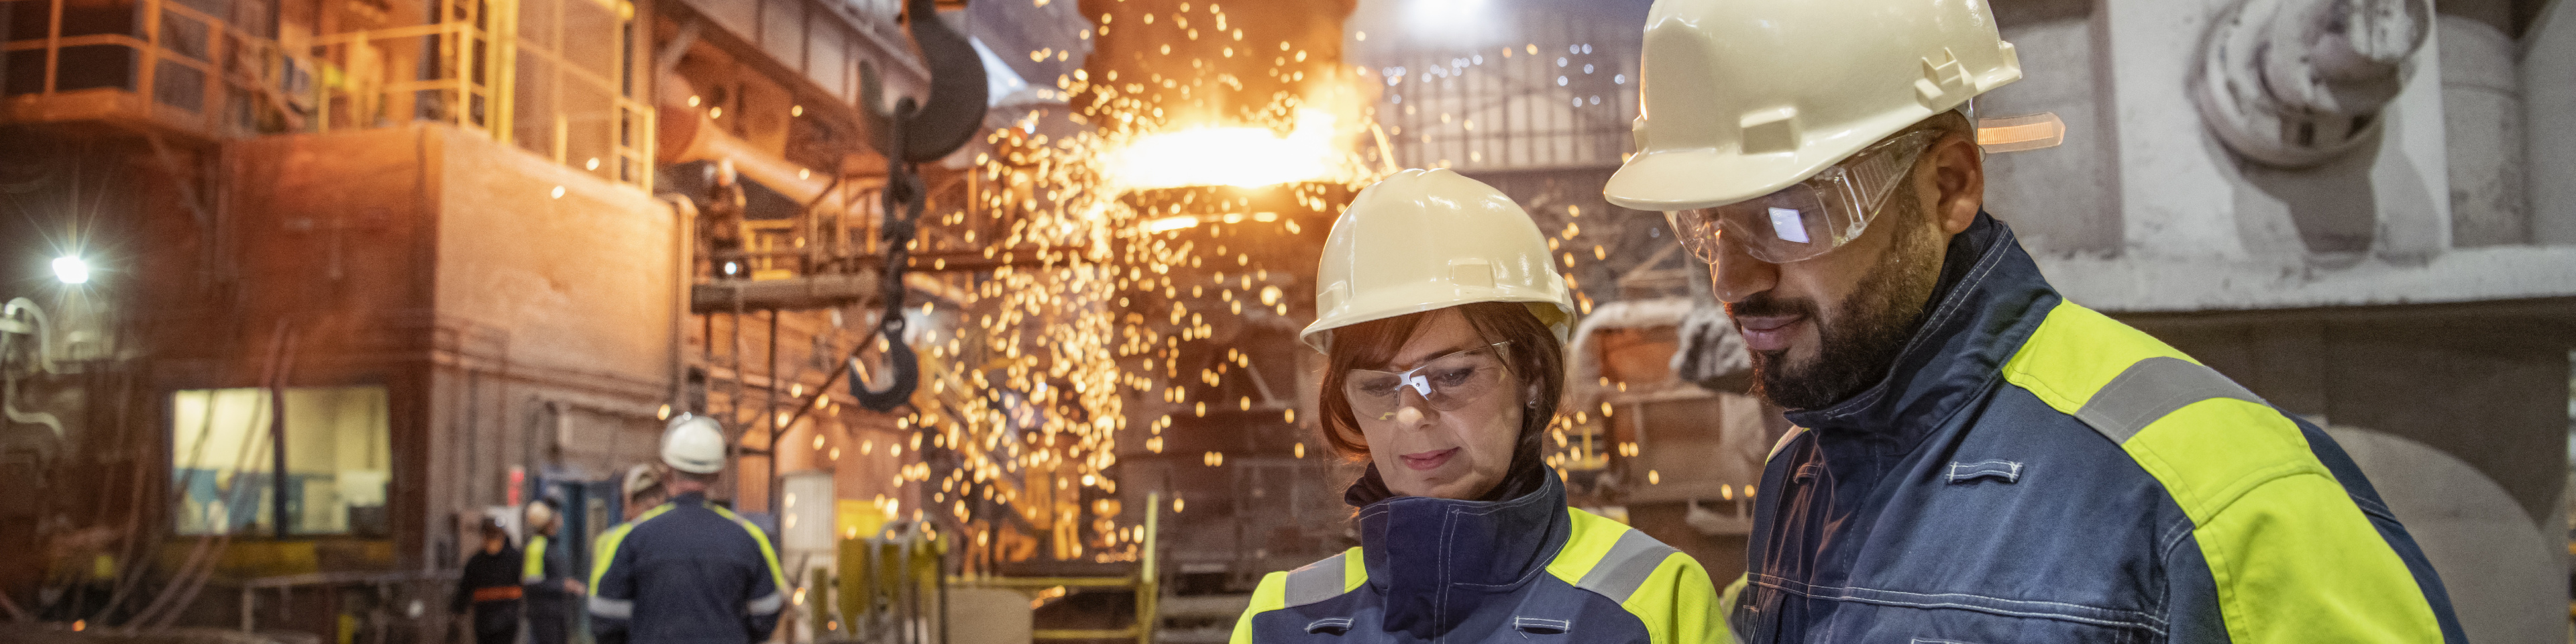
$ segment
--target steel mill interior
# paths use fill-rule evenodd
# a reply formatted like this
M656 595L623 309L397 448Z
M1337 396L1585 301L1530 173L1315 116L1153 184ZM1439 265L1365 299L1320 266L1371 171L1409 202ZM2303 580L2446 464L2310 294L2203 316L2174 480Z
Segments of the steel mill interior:
M714 418L724 464L704 492L772 548L783 605L769 642L1243 642L1264 580L1363 544L1346 492L1369 464L1326 440L1329 359L1303 339L1335 287L1318 279L1335 225L1368 188L1406 169L1446 169L1506 194L1545 238L1544 267L1570 290L1562 393L1536 444L1570 507L1620 523L1688 556L1723 590L1759 554L1766 464L1797 428L1768 397L1709 275L1663 214L1614 205L1603 188L1648 138L1644 63L1682 47L1648 31L1652 0L0 0L0 633L0 642L311 642L417 644L474 641L461 590L488 523L596 584L636 512L632 474L663 472L676 418ZM2576 0L1983 0L2022 77L1972 102L1987 212L2007 224L2056 290L2191 357L2338 442L2439 576L2461 631L2474 642L2576 642L2576 118ZM575 596L569 641L622 644ZM538 502L560 514L552 542L531 541ZM1996 515L1991 531L2060 530ZM2325 87L2284 100L2292 74Z

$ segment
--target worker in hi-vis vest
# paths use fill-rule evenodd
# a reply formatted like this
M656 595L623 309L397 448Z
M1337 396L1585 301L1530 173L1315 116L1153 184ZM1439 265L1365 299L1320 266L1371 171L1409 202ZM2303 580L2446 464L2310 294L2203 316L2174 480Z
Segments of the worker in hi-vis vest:
M715 419L685 413L672 417L661 440L660 455L666 469L658 479L669 500L602 534L587 605L596 639L602 644L748 643L767 640L779 624L789 589L768 536L763 531L705 495L725 466L726 441Z
M1544 463L1542 448L1564 387L1563 343L1574 313L1570 293L1553 267L1545 239L1525 211L1493 188L1446 170L1406 170L1363 190L1330 230L1318 274L1318 320L1304 331L1303 341L1328 356L1318 406L1326 441L1338 453L1370 464L1343 497L1353 508L1360 545L1317 563L1264 577L1231 636L1234 642L1567 642L1657 644L1715 643L1722 632L1715 589L1700 563L1633 528L1569 506L1559 473Z
M1713 287L1751 354L1759 393L1787 410L1795 429L1774 446L1757 493L1746 577L1731 598L1733 634L1744 642L2463 642L2461 627L2431 566L2355 465L2326 433L2154 338L2059 295L2002 220L1983 211L1986 176L1968 98L2021 78L2015 48L2000 39L1986 0L1658 0L1648 13L1636 152L1606 184L1606 198L1621 207L1665 213L1680 243L1711 265Z
M583 584L578 579L565 550L554 542L560 532L562 523L557 503L549 499L539 499L525 508L524 525L528 534L520 569L520 582L524 590L525 613L531 644L564 644L568 642L573 608L583 593Z

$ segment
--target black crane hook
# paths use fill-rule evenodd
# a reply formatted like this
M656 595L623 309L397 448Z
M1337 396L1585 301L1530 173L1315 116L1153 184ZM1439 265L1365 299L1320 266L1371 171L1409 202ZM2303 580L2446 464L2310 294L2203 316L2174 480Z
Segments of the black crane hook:
M881 112L883 88L872 66L862 64L861 111L872 131L872 143L888 160L888 183L883 195L885 218L881 231L885 262L881 272L882 311L876 330L887 344L888 382L884 390L873 390L854 375L860 371L855 348L849 359L854 376L850 382L851 393L864 409L887 413L908 403L920 380L918 357L905 342L902 310L907 290L903 281L919 219L926 205L927 190L914 165L941 159L965 144L982 125L988 97L987 82L981 59L967 39L938 18L933 0L907 0L907 22L930 76L928 101L918 104L909 97L899 100L889 113Z

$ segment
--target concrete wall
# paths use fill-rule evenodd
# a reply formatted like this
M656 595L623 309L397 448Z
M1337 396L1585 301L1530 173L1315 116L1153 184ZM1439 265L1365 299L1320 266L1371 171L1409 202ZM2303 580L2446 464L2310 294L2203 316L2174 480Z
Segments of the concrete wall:
M231 218L225 229L241 284L235 297L173 290L167 300L203 313L157 338L179 361L161 368L163 386L253 386L279 319L297 338L294 385L383 383L392 393L395 441L394 509L397 549L405 566L451 560L458 513L506 501L508 467L523 466L529 473L603 479L650 454L660 425L652 416L671 391L680 312L677 221L666 205L631 187L616 185L470 132L435 124L326 134L267 137L228 144Z
M427 381L418 361L432 334L428 321L433 183L417 169L436 144L423 129L378 129L335 134L264 137L224 144L221 182L208 188L226 199L216 217L216 272L232 275L232 282L192 283L185 273L165 276L174 288L143 304L147 308L169 307L176 313L150 337L157 356L153 378L160 389L258 386L280 331L293 342L291 351L279 351L289 386L383 385L388 393L393 473L388 496L393 560L321 562L329 569L413 567L424 561L435 520L426 509L423 484L435 476L425 448L432 443ZM241 574L285 574L302 570L245 571Z
M509 467L523 467L530 475L587 480L611 479L654 454L661 426L655 412L671 395L677 355L681 253L677 219L668 205L630 186L617 185L470 132L430 126L420 171L431 179L435 218L431 296L438 329L431 352L433 419L440 440L429 451L444 466L433 468L433 516L506 502Z
M2527 152L2532 173L2527 180L2535 241L2549 244L2576 244L2576 181L2569 180L2576 174L2576 2L2552 0L2527 30L2519 44Z
M2002 35L2017 47L2025 78L1976 99L1977 117L1983 120L2052 112L2067 124L2065 141L2057 147L1988 156L1987 210L2012 225L2028 246L2060 254L2111 255L2122 250L2122 214L2117 202L2121 179L2115 157L2118 128L2108 90L2113 78L2109 56L2102 55L2105 21L2097 19L2100 3L2087 0L2001 0L1991 3Z
M2576 142L2576 38L2576 19L2549 20L2569 12L2561 2L2528 31L2517 51L2475 2L2446 2L2437 31L2417 55L2409 84L2384 114L2384 132L2355 152L2315 168L2286 170L2243 161L2212 135L2188 92L2199 68L2205 35L2232 0L2094 3L2065 0L1995 0L2002 33L2019 46L2026 79L1979 99L1984 118L2053 111L2068 124L2066 143L2053 149L1989 155L1989 210L2015 227L2062 288L2090 306L2127 312L2287 308L2576 295L2576 256L2528 245L2575 241L2576 183L2568 180L2576 158L2559 160Z

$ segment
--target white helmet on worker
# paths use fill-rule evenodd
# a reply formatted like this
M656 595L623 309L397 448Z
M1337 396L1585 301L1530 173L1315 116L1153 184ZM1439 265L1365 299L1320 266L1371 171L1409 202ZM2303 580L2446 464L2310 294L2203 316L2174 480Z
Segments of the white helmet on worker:
M621 484L621 493L631 497L639 493L660 487L660 478L656 471L648 464L639 464L630 468L626 473Z
M713 418L686 413L671 418L662 437L660 454L663 462L674 470L696 474L712 474L722 471L726 458L726 442L720 424Z
M1986 0L1855 0L1847 3L1804 0L1657 0L1649 12L1641 62L1641 113L1634 126L1637 151L1606 184L1605 195L1615 205L1646 211L1687 211L1744 202L1807 182L1891 135L2022 77L2014 46L2001 40ZM1839 226L1817 226L1819 232L1839 236ZM1806 237L1782 222L1784 236Z
M552 501L544 499L538 499L527 504L524 508L525 520L522 528L531 532L541 531L555 519L556 514Z
M1318 319L1303 331L1301 340L1318 351L1329 352L1332 331L1340 327L1476 302L1522 302L1563 341L1574 313L1571 295L1555 266L1543 235L1523 209L1493 187L1444 169L1401 171L1362 191L1333 225L1323 250L1317 278Z

